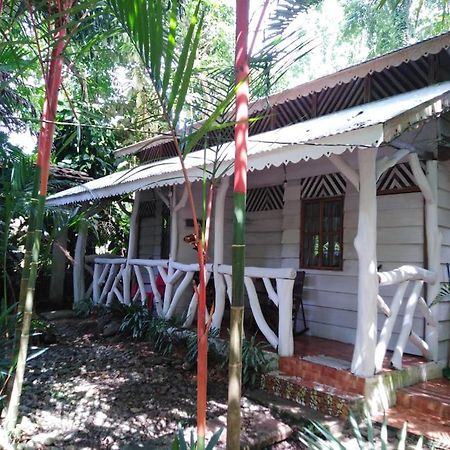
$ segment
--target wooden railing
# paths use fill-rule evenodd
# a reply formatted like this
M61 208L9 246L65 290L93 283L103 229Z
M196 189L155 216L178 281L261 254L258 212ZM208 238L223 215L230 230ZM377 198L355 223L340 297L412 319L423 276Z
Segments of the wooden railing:
M419 348L424 356L428 359L432 359L428 344L412 330L415 312L417 307L425 318L429 326L437 329L438 324L434 318L430 309L422 296L423 287L425 282L432 284L436 283L436 274L420 267L405 265L391 271L383 272L378 273L380 287L394 285L398 285L394 295L390 306L387 305L381 295L378 295L378 307L386 316L375 351L375 367L377 372L381 371L388 344L391 338L394 326L398 316L401 307L405 303L405 308L399 334L393 355L391 359L391 365L398 369L402 369L402 358L404 350L408 340ZM408 286L410 282L414 282L408 298L404 303L404 297Z
M160 318L171 319L176 313L185 317L183 327L191 326L196 313L198 298L193 288L193 280L199 270L198 264L184 264L174 261L160 260L133 259L97 257L94 261L93 280L91 289L94 304L111 304L115 296L120 303L128 304L138 301L146 305L148 292L152 294L156 312ZM293 289L296 273L295 269L279 269L252 267L246 267L244 280L251 310L258 327L271 345L283 356L293 355L293 338L292 315ZM224 309L225 291L219 287L225 284L228 300L232 300L232 286L231 266L218 264L215 268L215 308L211 319L213 327L220 328ZM266 292L265 298L269 298L278 309L278 335L269 327L261 308L260 300L254 282L257 278L261 280ZM157 283L158 274L165 284L164 295L160 293ZM206 264L207 284L213 272L213 264ZM131 280L135 280L137 285L136 293L131 297ZM181 305L181 300L190 294L190 301ZM144 277L149 281L146 288ZM205 318L209 320L208 311Z
M296 274L296 270L290 269L251 267L246 267L244 274L244 282L251 310L256 323L259 329L268 341L278 352L280 356L292 356L294 352L292 315L293 305L293 290ZM271 328L268 324L261 309L260 299L254 283L255 279L261 279L266 291L267 296L278 309L278 336ZM232 300L232 270L231 266L225 265L219 265L218 270L219 276L223 276L225 280L227 294L230 304ZM223 301L216 296L216 303Z

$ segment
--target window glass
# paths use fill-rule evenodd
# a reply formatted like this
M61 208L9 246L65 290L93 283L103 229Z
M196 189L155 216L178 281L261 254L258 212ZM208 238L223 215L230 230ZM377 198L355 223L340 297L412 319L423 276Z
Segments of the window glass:
M325 199L309 200L303 200L302 218L301 265L306 268L331 269L340 269L342 266L342 238L343 198L323 198Z

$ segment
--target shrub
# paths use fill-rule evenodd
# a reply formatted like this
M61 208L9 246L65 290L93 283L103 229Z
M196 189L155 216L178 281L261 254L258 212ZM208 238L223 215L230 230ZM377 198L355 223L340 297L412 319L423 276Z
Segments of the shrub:
M262 342L258 342L255 334L249 339L243 338L242 355L242 384L245 386L256 386L260 377L264 372L269 362L265 354L264 349L268 348L268 344ZM228 350L227 355L223 365L228 365Z
M169 331L176 326L174 320L167 320L160 318L152 318L148 323L148 327L146 337L152 344L155 350L156 351L164 356L171 354L173 350L175 339L174 335Z
M73 304L73 310L77 317L84 318L85 318L91 315L95 310L95 306L91 298L85 298Z
M142 339L146 334L149 328L150 316L149 312L146 306L138 305L131 305L127 307L127 311L128 311L122 320L119 330L122 332L128 333L135 339Z
M186 343L187 346L186 359L190 364L196 363L198 352L198 339L197 334L193 334L188 335ZM210 349L213 341L215 339L219 336L219 330L214 328L209 330L208 335L208 344Z
M177 434L171 446L171 450L197 450L197 444L194 440L194 435L192 430L189 443L185 440L183 429L180 425ZM212 436L210 442L203 448L206 450L213 450L218 442L223 429L220 429Z
M350 429L353 436L356 440L359 448L362 449L374 450L381 447L381 449L394 448L388 441L387 421L385 420L381 427L380 437L377 437L374 432L374 426L370 414L366 408L365 415L365 419L359 424L351 412L349 416ZM305 427L299 434L299 441L309 449L318 450L346 450L347 447L325 427L317 422L311 421L311 427ZM401 450L405 448L407 433L407 424L405 423L401 431L397 445L394 449ZM420 437L415 447L416 450L422 450L423 438ZM367 437L364 437L361 431L362 428L366 428Z

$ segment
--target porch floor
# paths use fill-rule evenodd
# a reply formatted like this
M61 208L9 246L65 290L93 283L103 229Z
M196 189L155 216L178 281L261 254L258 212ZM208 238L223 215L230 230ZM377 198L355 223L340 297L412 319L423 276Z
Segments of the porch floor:
M307 357L322 356L348 362L350 365L353 354L353 344L344 343L328 339L312 336L303 335L294 337L294 356L302 358ZM423 357L414 355L404 354L403 359L403 367L407 368L407 367L423 365L427 362ZM390 357L392 356L392 352L387 352L383 366L383 373L395 370L390 365ZM343 366L341 369L346 370Z

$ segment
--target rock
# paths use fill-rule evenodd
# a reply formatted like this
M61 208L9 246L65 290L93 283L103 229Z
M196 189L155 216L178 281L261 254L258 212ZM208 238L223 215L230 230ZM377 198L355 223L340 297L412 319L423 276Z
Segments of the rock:
M120 322L115 320L110 322L103 328L103 336L106 337L110 337L115 335L119 332L120 326Z
M23 443L19 443L17 446L17 450L35 450L36 448L30 440L29 442Z
M23 416L21 421L19 425L19 429L22 433L30 436L34 434L36 432L37 426L37 425L30 420L27 416Z
M58 434L56 431L52 431L54 432L42 433L36 434L32 437L31 442L36 445L44 445L49 446L53 444L56 441Z
M112 314L105 314L103 315L102 315L97 318L97 322L98 330L101 332L106 325L113 319Z
M53 310L55 311L44 312L46 313L41 313L41 316L46 320L50 320L71 319L76 317L76 313L72 310Z

